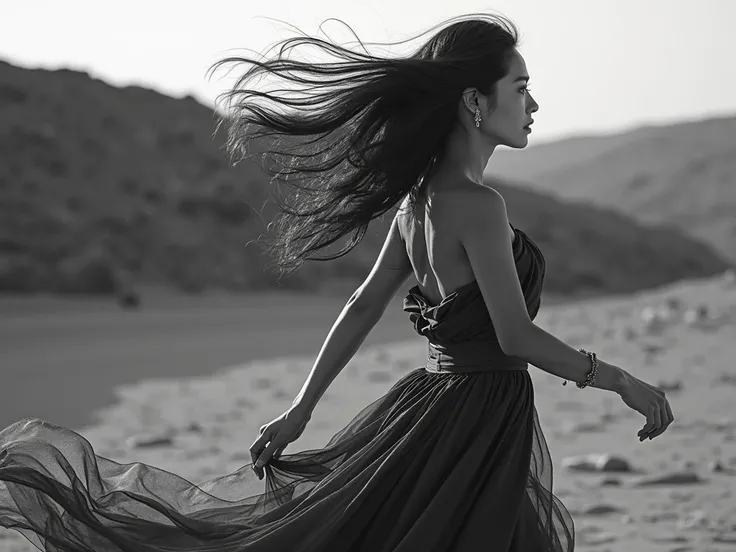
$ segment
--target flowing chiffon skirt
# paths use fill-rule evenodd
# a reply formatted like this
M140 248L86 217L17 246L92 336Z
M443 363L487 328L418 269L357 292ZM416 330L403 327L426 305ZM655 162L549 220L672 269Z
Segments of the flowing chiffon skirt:
M363 409L321 449L281 455L265 467L266 478L259 480L248 464L233 473L195 484L165 470L141 463L121 464L95 454L89 442L73 431L36 419L23 419L0 432L0 526L18 530L40 550L59 552L283 551L298 552L434 552L573 551L574 523L562 503L552 494L552 463L536 414L532 381L527 370L466 373L436 373L421 367L401 378L386 394Z

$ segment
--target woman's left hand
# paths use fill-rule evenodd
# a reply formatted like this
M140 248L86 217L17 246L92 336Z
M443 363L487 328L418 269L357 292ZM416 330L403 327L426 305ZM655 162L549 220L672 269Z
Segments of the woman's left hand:
M261 480L264 474L263 467L274 457L280 456L286 446L297 439L303 432L308 422L312 418L310 413L296 407L292 407L275 419L267 424L261 426L259 436L251 446L250 451L253 464L252 468Z

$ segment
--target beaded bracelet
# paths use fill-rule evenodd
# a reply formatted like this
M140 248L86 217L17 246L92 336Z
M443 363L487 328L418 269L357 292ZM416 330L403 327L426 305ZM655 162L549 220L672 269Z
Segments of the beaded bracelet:
M587 351L581 348L579 352L586 354L589 358L591 362L591 368L590 372L586 376L585 381L581 383L576 383L577 387L581 389L594 384L597 373L598 365L598 361L595 353ZM562 384L563 386L567 384L567 379Z

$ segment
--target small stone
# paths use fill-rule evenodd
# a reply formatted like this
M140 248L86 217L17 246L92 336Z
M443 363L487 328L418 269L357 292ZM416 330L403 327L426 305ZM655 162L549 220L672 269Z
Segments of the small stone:
M666 299L665 304L667 309L672 312L678 312L682 309L684 305L682 300L678 296L674 296Z
M625 458L607 453L594 453L590 454L563 458L562 463L563 467L573 471L594 472L631 472L633 471L629 463Z
M696 307L687 309L684 314L683 319L687 325L703 329L707 329L714 325L717 321L717 320L711 318L710 312L708 306L704 304L701 304Z
M561 430L565 433L571 434L575 433L598 432L603 432L605 429L599 422L587 422L571 421L569 420L562 423Z
M699 528L706 528L709 524L709 520L705 512L701 510L696 510L687 514L682 518L678 520L677 527L679 530L683 530Z
M707 482L693 472L675 472L659 476L646 477L632 483L633 487L663 486L670 485L698 484Z
M667 321L660 310L654 307L648 306L641 310L640 317L643 323L643 329L650 334L656 334L661 332L667 325Z
M590 515L603 516L615 513L621 513L626 511L624 509L617 506L606 504L597 504L583 509L581 512L584 515Z
M120 307L124 309L138 309L141 304L141 299L140 294L132 290L128 290L117 295L117 302Z
M168 435L164 436L132 437L128 439L128 447L140 449L143 448L152 448L173 446L174 440L172 436Z

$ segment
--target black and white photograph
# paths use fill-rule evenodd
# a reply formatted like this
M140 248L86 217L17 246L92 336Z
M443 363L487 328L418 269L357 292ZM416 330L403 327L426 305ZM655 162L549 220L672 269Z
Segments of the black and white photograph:
M406 0L239 0L125 2L19 0L0 3L0 552L724 552L736 550L736 0L460 0L449 2Z

